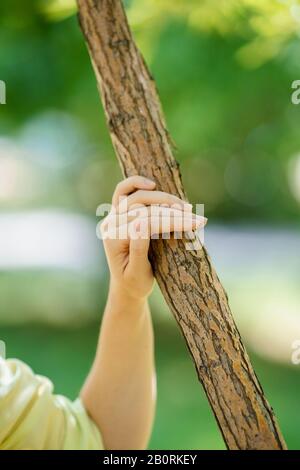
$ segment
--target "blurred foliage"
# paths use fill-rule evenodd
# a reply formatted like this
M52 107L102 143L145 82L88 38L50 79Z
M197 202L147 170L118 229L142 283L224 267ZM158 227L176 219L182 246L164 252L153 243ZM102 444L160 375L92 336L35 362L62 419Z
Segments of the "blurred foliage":
M300 183L300 107L291 104L291 83L300 78L299 46L300 2L290 0L130 0L125 2L136 40L145 56L157 83L170 131L178 147L177 159L180 163L185 185L191 201L205 204L206 215L214 221L231 223L233 244L229 246L224 271L237 318L246 332L267 341L265 347L276 348L282 325L293 315L288 331L299 331L297 284L298 263L291 269L295 255L292 243L287 257L285 242L290 238L282 237L280 267L276 253L269 251L273 258L250 266L250 258L260 262L259 250L249 249L243 235L236 235L235 224L251 223L299 225ZM75 13L76 9L74 0L2 0L0 4L0 79L7 83L7 104L0 107L0 209L8 211L51 208L83 213L94 220L97 204L110 200L112 189L121 176L112 148L99 100L94 75ZM86 273L29 269L0 273L0 319L2 324L45 322L47 327L1 327L1 336L7 343L9 355L23 358L39 372L50 376L56 382L58 392L75 397L91 362L98 329L84 324L93 321L103 309L107 287L104 280ZM157 291L151 300L156 322L159 396L157 420L152 441L152 448L221 448L223 444L204 396L196 381L193 367ZM291 448L299 447L299 419L293 419L298 405L299 371L256 360L256 366ZM48 324L81 326L79 330L51 329ZM234 266L238 255L242 259L243 269ZM267 254L270 236L262 248ZM238 249L249 254L246 262ZM103 262L98 273L106 272ZM283 257L288 267L283 270ZM225 247L219 242L221 253Z
M299 124L300 106L291 105L291 83L300 76L300 64L298 58L299 7L296 2L268 0L261 1L249 0L218 2L206 1L134 0L128 3L129 16L139 45L145 53L159 88L169 127L179 149L178 156L190 198L195 202L205 203L207 214L224 219L259 219L273 221L298 220L300 178L291 169L298 161L300 139ZM1 135L12 135L22 149L22 159L26 158L37 178L50 178L48 185L42 185L43 192L36 190L36 201L44 205L56 203L94 213L97 201L109 199L112 185L120 176L112 151L103 115L99 110L99 100L85 44L69 1L4 1L0 5L1 43L0 62L1 78L7 82L8 105L1 107L0 121ZM44 123L41 146L55 146L51 155L67 155L69 160L59 167L50 168L42 155L32 163L32 147L24 137L24 133L33 140L41 136L40 121ZM54 128L57 118L63 126ZM65 120L73 119L74 129ZM109 166L110 180L104 176ZM0 203L7 208L8 200ZM28 204L35 204L32 197Z
M175 1L169 0L133 0L129 11L129 15L133 27L142 30L148 22L161 25L169 21L170 16L182 19L191 27L207 33L214 32L218 33L222 36L235 36L241 38L246 43L238 49L236 54L241 63L248 67L256 67L277 55L290 39L300 32L300 6L297 0L285 0L281 1L275 0L194 0L190 1L180 0Z
M247 43L236 52L239 59L247 67L256 67L278 54L279 52L292 37L298 35L300 30L300 0L189 0L133 0L124 4L128 5L129 18L132 28L140 32L141 37L147 38L149 47L151 51L154 37L159 34L161 29L172 17L182 19L190 26L204 32L216 32L222 35L234 35L244 38ZM76 11L76 0L49 0L45 2L40 2L40 9L49 19L56 20L64 19ZM152 32L149 37L145 36L145 31L149 30L149 24Z

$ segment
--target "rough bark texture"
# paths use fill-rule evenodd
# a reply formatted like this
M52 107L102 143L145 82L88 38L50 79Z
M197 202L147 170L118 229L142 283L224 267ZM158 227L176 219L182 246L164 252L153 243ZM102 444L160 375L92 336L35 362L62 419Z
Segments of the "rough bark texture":
M204 388L228 449L285 449L285 443L277 424L272 409L268 403L245 350L230 310L227 296L205 250L187 251L183 240L154 240L151 246L150 256L156 278L162 292L181 329L195 364L198 376ZM96 75L113 144L125 175L141 174L155 180L159 189L185 197L178 165L172 154L172 148L162 113L154 82L132 38L121 0L78 0L80 25L85 36Z

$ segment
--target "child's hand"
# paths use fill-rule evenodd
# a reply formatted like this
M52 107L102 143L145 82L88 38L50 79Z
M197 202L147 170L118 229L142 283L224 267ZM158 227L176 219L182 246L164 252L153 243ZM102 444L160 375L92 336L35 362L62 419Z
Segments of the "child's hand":
M152 269L148 257L148 253L151 236L166 233L166 227L168 228L167 232L183 232L190 231L206 224L206 218L191 213L191 205L173 195L159 191L155 191L155 182L140 176L133 176L124 180L117 185L112 200L113 209L101 224L101 231L111 276L111 286L128 297L136 299L144 299L151 293L154 281Z

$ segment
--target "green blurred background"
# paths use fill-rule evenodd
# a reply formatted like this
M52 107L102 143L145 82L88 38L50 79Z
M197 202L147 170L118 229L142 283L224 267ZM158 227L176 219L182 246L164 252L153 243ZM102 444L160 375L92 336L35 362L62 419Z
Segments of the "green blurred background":
M177 153L189 199L195 203L204 203L209 223L204 237L213 261L228 292L233 312L268 398L276 413L289 447L300 449L300 365L292 364L294 342L300 339L300 241L299 222L300 188L300 107L291 103L292 82L300 79L300 3L292 0L133 0L125 3L137 43L142 50L156 80L170 131L178 147ZM57 392L75 398L92 361L107 289L108 273L101 245L95 234L97 205L110 200L114 186L121 176L110 142L86 48L76 20L74 2L70 0L2 0L0 8L0 77L7 85L7 104L0 107L0 338L6 342L8 356L22 358L36 371L52 378ZM156 336L156 354L158 377L158 409L150 448L163 449L220 449L224 446L181 336L159 292L155 290L151 299Z

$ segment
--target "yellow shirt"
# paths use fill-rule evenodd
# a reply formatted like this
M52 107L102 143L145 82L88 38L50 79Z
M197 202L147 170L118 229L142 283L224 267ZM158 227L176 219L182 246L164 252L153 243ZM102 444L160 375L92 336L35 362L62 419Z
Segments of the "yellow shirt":
M30 368L22 362L14 359L6 360L0 358L0 450L25 449L38 450L47 449L58 450L88 449L99 450L103 449L100 434L97 427L89 417L79 398L73 402L62 396L53 394L53 384L47 378L34 374Z

